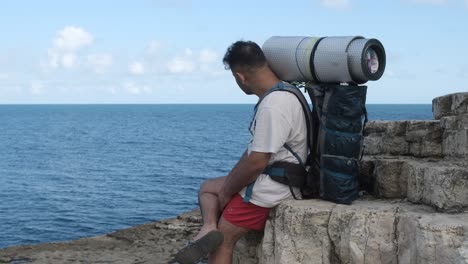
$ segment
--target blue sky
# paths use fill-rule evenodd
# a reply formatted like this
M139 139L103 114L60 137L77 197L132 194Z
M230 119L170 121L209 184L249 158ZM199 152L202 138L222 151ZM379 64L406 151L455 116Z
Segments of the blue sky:
M237 86L229 71L224 70L221 60L227 47L238 39L257 41L260 45L271 36L343 36L356 35L379 39L385 47L387 54L387 67L384 76L378 81L369 83L367 103L409 103L430 104L433 98L450 93L468 91L468 0L334 0L262 1L245 0L227 1L155 0L127 1L44 1L4 0L0 12L0 104L85 103L255 103L256 97L244 95Z

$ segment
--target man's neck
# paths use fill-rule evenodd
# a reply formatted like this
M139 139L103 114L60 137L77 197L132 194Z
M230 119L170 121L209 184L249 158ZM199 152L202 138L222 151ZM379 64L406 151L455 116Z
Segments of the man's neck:
M280 81L279 79L274 80L272 79L273 80L263 83L265 84L261 86L263 87L259 89L257 95L259 98L263 97L265 93L273 87L277 85Z
M269 68L262 69L264 72L261 74L257 74L258 78L256 81L257 85L254 89L254 94L255 94L260 98L271 88L279 83L280 81L276 76Z

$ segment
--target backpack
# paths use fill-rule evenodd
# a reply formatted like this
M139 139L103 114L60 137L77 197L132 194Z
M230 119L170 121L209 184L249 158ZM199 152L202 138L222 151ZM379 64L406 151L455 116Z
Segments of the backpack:
M319 198L341 204L349 204L357 198L359 189L358 183L359 169L359 162L362 157L363 143L363 132L367 119L367 113L365 105L367 86L330 84L312 84L295 82L293 86L287 83L268 92L281 91L287 91L294 94L300 102L305 115L307 127L307 145L310 151L307 158L304 162L288 145L283 145L299 160L299 165L292 164L276 163L266 168L264 173L269 175L274 180L289 185L293 197L297 199L292 187L298 187L304 199ZM298 88L304 88L309 95L313 107L311 108L304 95Z

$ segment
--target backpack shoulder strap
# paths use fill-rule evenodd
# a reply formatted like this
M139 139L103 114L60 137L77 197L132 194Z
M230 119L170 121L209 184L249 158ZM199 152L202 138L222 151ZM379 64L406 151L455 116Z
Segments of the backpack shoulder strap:
M305 118L307 130L307 145L309 150L309 154L306 161L302 162L298 159L301 164L305 166L310 165L311 160L311 156L313 155L313 144L314 139L312 133L313 130L312 113L311 109L303 93L296 87L291 84L287 83L282 89L278 89L281 90L286 91L294 94L299 101L303 110ZM297 159L298 155L293 152L291 148L285 144L285 146Z
M307 133L306 137L308 150L309 150L305 163L298 154L294 152L290 146L285 143L284 146L298 161L300 165L308 175L310 170L314 166L313 162L315 158L315 149L317 138L314 132L314 126L316 125L316 121L309 105L303 93L295 86L286 82L281 82L276 86L272 88L260 99L255 108L255 113L258 106L263 99L269 94L275 91L284 91L289 92L295 95L301 105L305 117ZM302 196L305 197L304 190L310 188L306 187L307 183L306 183L300 187ZM294 192L292 187L291 182L288 181L288 185L293 196L297 201L297 198ZM309 179L304 179L304 182L309 182Z
M271 93L277 91L286 91L294 94L299 101L303 110L305 118L307 131L307 144L309 151L308 157L307 157L306 161L302 161L297 153L296 153L286 144L283 146L289 151L298 159L299 163L305 167L310 165L312 160L312 156L314 152L314 144L315 138L313 134L313 118L311 109L303 93L295 86L289 83L285 82L281 82L275 86L269 89L260 99L255 106L254 117L258 107L265 97Z

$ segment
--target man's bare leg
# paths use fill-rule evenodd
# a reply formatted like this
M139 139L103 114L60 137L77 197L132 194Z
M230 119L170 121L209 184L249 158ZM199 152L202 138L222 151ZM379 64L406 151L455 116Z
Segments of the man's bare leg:
M231 264L232 260L233 250L235 246L237 241L243 236L248 233L248 229L236 226L227 221L222 217L220 218L218 225L218 229L222 232L224 236L224 240L222 244L218 247L216 251L215 251L210 254L208 263L213 264Z
M199 199L199 203L203 220L203 225L197 236L195 236L194 240L198 240L209 232L218 229L218 224L219 216L222 210L219 205L218 200L218 194L222 187L226 178L226 176L222 177L207 180L201 185L198 197Z

